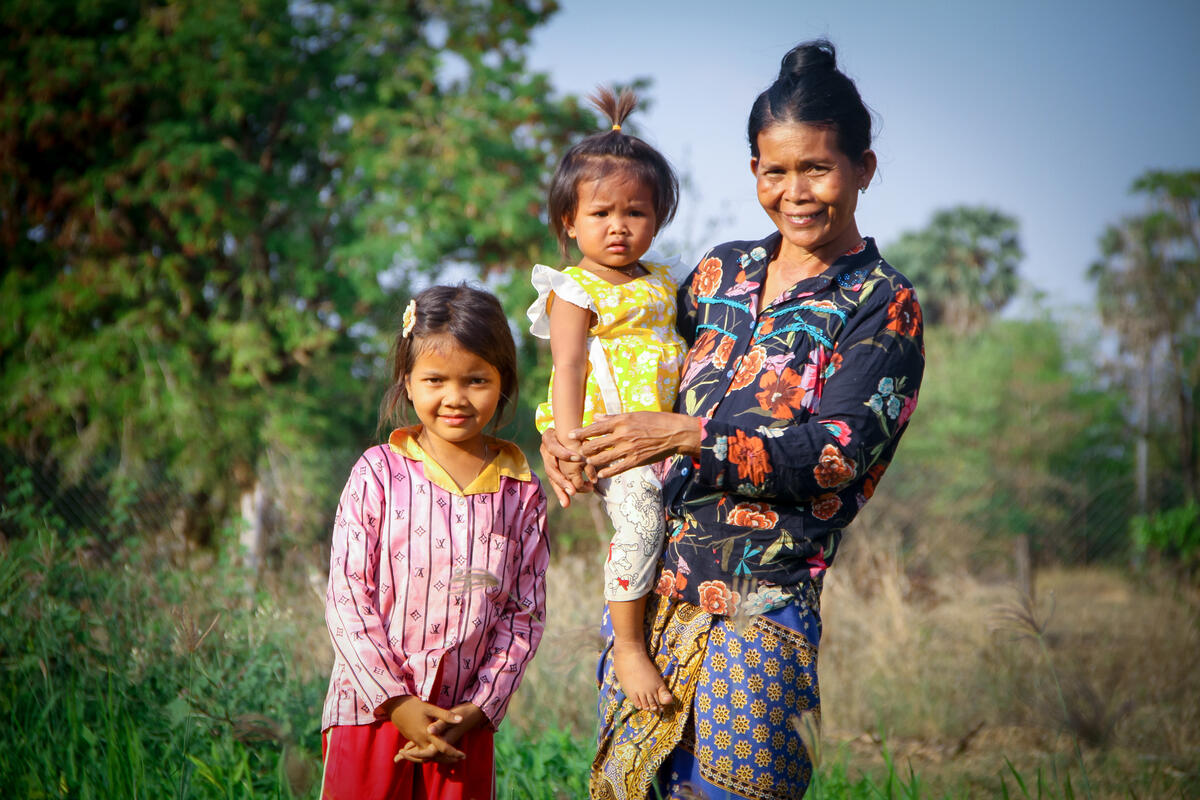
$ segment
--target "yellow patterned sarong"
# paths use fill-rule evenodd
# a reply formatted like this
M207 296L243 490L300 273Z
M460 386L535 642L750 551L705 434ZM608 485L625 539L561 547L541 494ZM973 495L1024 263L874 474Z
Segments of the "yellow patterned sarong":
M816 673L819 638L819 583L813 584L802 598L785 607L738 621L708 613L690 604L651 594L647 607L648 650L677 701L660 715L636 710L620 690L608 651L601 658L598 750L591 770L590 793L593 800L641 800L668 792L673 796L701 796L706 793L763 800L785 800L802 796L811 777L811 764L796 725L803 715L820 713Z

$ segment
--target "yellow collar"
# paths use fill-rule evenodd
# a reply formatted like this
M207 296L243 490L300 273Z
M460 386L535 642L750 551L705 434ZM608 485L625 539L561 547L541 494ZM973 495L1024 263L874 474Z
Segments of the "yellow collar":
M422 426L416 425L410 427L397 429L390 434L388 444L393 452L424 464L426 477L437 486L454 494L467 495L497 492L500 487L500 477L505 476L524 481L531 481L531 471L522 451L513 443L486 435L485 440L490 450L499 451L467 487L460 489L440 464L424 451L416 439Z

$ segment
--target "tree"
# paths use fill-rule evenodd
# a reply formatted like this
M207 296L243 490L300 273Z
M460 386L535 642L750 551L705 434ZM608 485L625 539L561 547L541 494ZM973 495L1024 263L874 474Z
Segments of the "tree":
M1030 320L998 320L970 337L957 336L945 326L926 329L927 365L918 406L897 458L856 524L873 539L889 529L899 532L914 571L937 574L967 566L987 573L1006 562L1018 537L1027 536L1037 561L1073 563L1125 555L1127 522L1135 512L1130 474L1132 442L1120 408L1122 393L1106 386L1090 348L1078 352L1064 340L1060 324L1047 318Z
M1124 377L1137 406L1133 415L1144 442L1155 442L1168 461L1167 471L1176 473L1187 497L1194 501L1200 499L1200 274L1200 171L1149 171L1134 181L1131 191L1147 198L1149 209L1143 214L1128 217L1107 227L1100 239L1101 258L1091 266L1089 275L1096 284L1099 309L1103 322L1117 334L1121 349ZM1146 444L1140 456L1141 492L1145 506Z
M556 3L525 0L494 2L228 0L82 3L5 1L0 53L0 398L0 445L31 460L51 462L70 479L86 474L178 483L184 499L176 511L190 537L204 543L268 472L293 485L345 471L346 463L328 464L328 448L371 439L384 336L411 278L460 260L499 270L552 247L539 213L547 167L573 134L595 126L573 99L556 99L545 76L527 73L523 57L530 31L554 13Z
M1008 303L1018 288L1017 268L1023 256L1018 237L1018 224L1015 219L997 210L983 207L959 206L935 213L928 226L918 231L904 233L897 242L887 248L887 259L909 277L917 287L926 321L931 324L943 324L959 334L974 331Z

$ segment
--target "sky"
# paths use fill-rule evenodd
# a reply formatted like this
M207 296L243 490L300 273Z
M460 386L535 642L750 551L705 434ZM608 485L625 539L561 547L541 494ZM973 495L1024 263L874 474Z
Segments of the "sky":
M861 233L875 237L886 257L888 243L927 224L935 211L962 204L994 207L1018 219L1023 250L1022 276L1047 310L1090 308L1095 299L1086 268L1099 257L1097 242L1106 225L1145 210L1145 200L1128 192L1133 180L1148 169L1200 169L1200 3L1195 0L1090 1L870 0L748 0L739 3L704 0L562 0L560 11L534 34L529 66L548 73L558 91L584 96L598 85L649 77L649 111L635 111L629 127L664 153L690 182L675 222L660 235L660 245L695 261L709 245L732 239L760 238L773 228L755 198L746 134L747 115L756 96L776 78L781 57L795 44L823 35L836 45L839 63L875 114L877 174L856 212Z

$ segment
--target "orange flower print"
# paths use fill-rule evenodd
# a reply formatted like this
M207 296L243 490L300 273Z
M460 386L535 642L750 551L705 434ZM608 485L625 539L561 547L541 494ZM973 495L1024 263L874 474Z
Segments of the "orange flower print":
M690 352L690 360L698 362L707 360L716 342L718 334L715 330L707 329L700 334Z
M740 503L731 510L727 516L726 522L731 525L735 525L757 529L770 529L775 527L778 522L779 517L778 513L772 511L766 503Z
M670 570L663 570L660 576L654 591L660 595L677 599L682 598L682 589L687 585L687 575L681 571L677 576Z
M878 463L867 471L866 477L862 487L862 494L865 499L870 499L874 492L878 482L888 467L887 463Z
M768 474L773 471L762 441L759 437L747 436L742 430L737 430L734 437L728 440L728 460L738 466L738 480L748 478L754 485L761 486Z
M836 494L831 493L816 497L812 504L812 512L813 516L820 520L829 520L842 506L842 502Z
M732 353L733 346L736 340L732 337L728 336L722 336L722 339L715 349L712 360L713 367L717 369L724 369L728 362L729 358Z
M710 329L704 331L697 339L694 345L689 352L681 375L681 386L687 386L700 374L705 366L709 363L717 335L715 331Z
M751 384L762 368L766 359L766 350L760 346L754 346L743 357L739 364L737 372L734 377L729 391L735 391L746 387Z
M768 335L774 330L775 317L768 317L767 319L758 324L755 335L760 338Z
M841 353L834 351L831 355L828 364L825 368L822 377L827 379L834 375L842 366L843 358Z
M774 418L787 419L793 417L793 409L800 406L804 398L805 394L800 375L790 368L786 368L780 373L768 372L761 378L759 385L762 390L755 395L761 407L771 413Z
M834 487L842 484L854 477L856 466L855 462L847 457L833 444L826 444L823 448L814 471L814 476L819 486L826 488Z
M711 614L722 615L729 615L731 606L736 606L739 596L731 591L723 581L715 580L701 582L698 588L701 609Z
M920 333L922 329L922 313L913 290L909 288L900 288L896 293L887 310L887 329L896 331L905 336L914 336Z
M693 281L693 289L698 296L709 297L715 295L720 286L722 277L722 263L719 258L711 257L702 262L697 268L695 277Z

